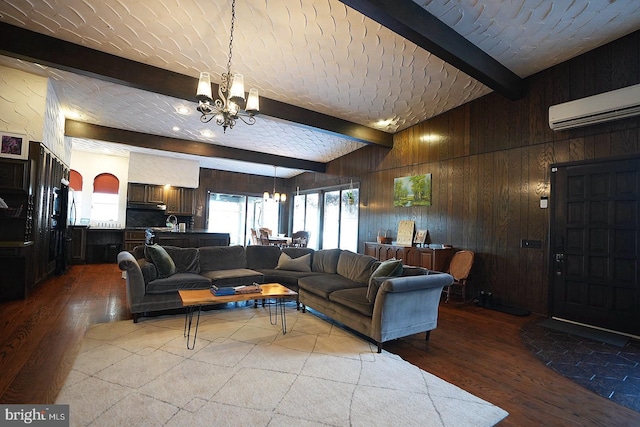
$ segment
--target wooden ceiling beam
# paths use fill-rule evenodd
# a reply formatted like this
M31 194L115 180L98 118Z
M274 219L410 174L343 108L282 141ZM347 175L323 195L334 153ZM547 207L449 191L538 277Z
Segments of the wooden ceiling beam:
M522 97L523 89L523 82L521 78L428 12L422 7L411 0L396 0L392 2L383 0L339 0L344 4L352 8L427 51L433 54L511 100L516 100Z
M208 157L222 158L240 161L322 173L326 172L326 163L311 161L228 147L196 141L173 138L125 130L96 125L78 121L65 119L65 136L97 140L124 144L138 147Z
M7 56L122 85L194 102L198 79L85 47L4 23L0 22L0 53ZM363 143L377 145L389 148L393 147L393 138L392 134L282 102L262 97L260 101L260 114L284 120L302 126L309 127ZM213 94L218 92L218 84L212 84Z

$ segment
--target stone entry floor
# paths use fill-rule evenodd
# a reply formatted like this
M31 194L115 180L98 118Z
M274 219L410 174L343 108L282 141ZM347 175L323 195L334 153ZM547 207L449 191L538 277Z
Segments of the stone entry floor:
M536 322L531 322L523 327L521 335L524 344L531 351L544 363L553 370L601 396L609 399L636 411L640 412L640 341L632 339L623 347L608 344L549 329L541 326Z

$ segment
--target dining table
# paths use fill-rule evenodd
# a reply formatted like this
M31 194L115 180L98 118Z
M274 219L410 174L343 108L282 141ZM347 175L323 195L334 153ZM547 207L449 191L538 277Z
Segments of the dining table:
M291 237L281 236L268 236L269 243L270 245L281 246L289 246L291 243Z

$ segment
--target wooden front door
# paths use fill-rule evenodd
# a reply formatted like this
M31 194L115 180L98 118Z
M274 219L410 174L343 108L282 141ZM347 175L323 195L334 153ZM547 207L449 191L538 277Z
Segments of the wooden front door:
M640 336L640 287L638 247L640 242L638 229L640 221L640 158L629 159L604 161L596 163L559 165L552 167L551 254L551 310L552 316L585 324Z

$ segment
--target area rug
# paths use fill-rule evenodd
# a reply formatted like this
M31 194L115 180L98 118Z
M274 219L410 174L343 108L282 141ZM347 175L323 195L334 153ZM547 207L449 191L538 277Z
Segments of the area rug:
M138 324L128 321L96 325L88 330L82 348L55 403L70 405L71 426L105 426L124 425L147 426L268 426L480 426L493 426L508 415L506 411L432 375L388 352L377 353L374 345L310 313L302 313L287 305L287 333L283 335L280 324L271 325L268 308L234 308L202 312L195 350L187 350L183 332L184 317L180 315L143 319Z

